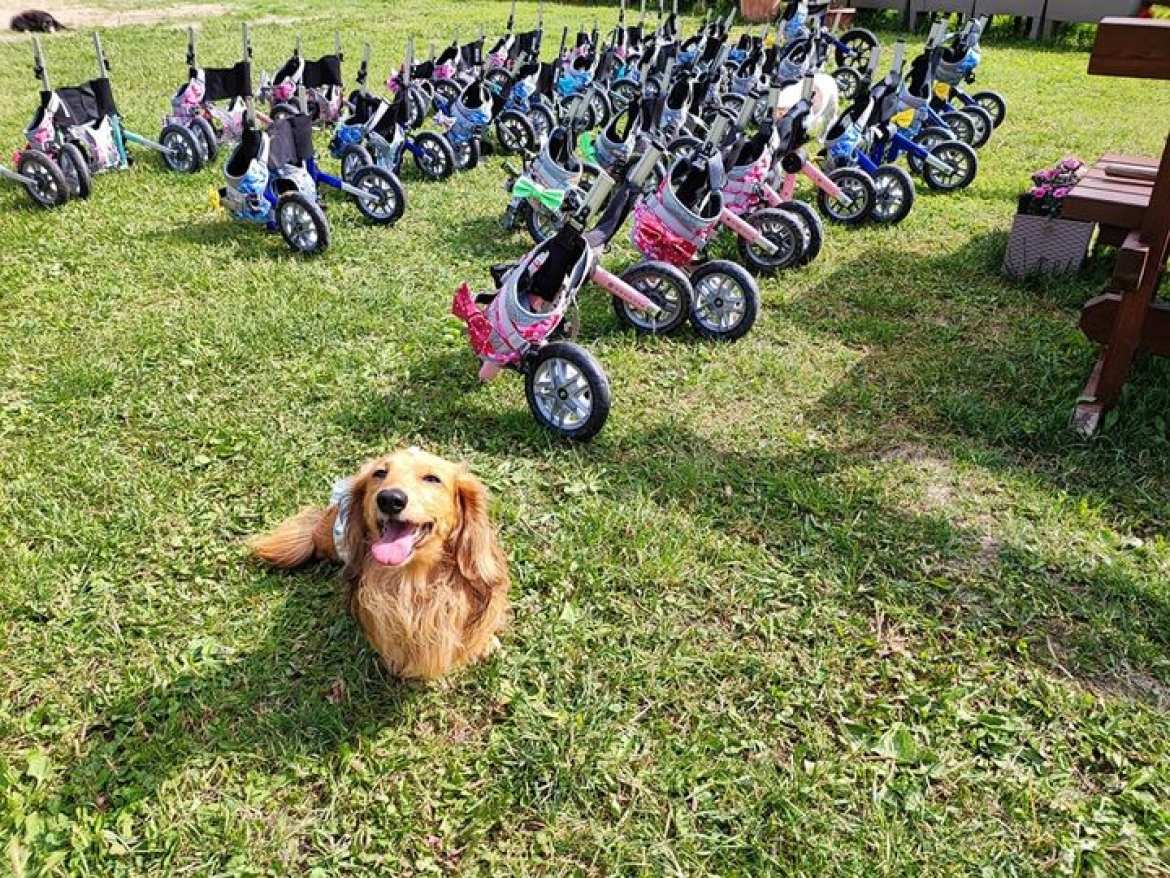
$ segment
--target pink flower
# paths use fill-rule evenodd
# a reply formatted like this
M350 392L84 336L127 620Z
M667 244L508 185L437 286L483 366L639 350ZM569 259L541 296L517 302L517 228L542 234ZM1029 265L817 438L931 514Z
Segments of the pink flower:
M1067 171L1076 171L1083 167L1083 163L1078 159L1074 157L1070 157L1063 160L1060 166Z
M1050 192L1050 187L1046 186L1037 186L1032 189L1030 194L1035 198L1045 198Z
M1061 200L1065 198L1068 194L1070 190L1068 187L1062 187L1054 190L1052 194L1056 199Z
M1039 184L1050 181L1054 175L1053 171L1047 170L1043 170L1033 174L1033 180Z

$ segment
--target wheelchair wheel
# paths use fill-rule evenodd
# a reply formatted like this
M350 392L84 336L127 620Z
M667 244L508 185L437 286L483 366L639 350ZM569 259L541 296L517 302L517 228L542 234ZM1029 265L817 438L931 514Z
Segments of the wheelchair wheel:
M169 170L180 173L195 173L204 166L204 151L194 133L190 130L178 125L166 125L160 134L159 143L168 151L161 153L162 161Z
M87 159L80 149L74 143L65 143L60 149L55 160L65 176L72 198L86 199L90 196L92 189L92 178L90 169Z
M974 138L970 143L976 149L982 148L990 139L995 126L990 113L981 106L971 105L962 107L959 111L960 114L968 116L973 124L974 128Z
M713 260L698 267L690 276L694 296L690 313L691 324L702 337L718 341L731 342L743 337L753 326L759 311L759 291L755 281L742 266L725 260Z
M1006 117L1007 108L1005 99L994 91L980 91L971 96L974 101L991 115L994 127L998 128L1003 122Z
M631 102L640 96L641 90L637 84L628 80L621 80L611 86L610 96L614 112L620 112L626 108Z
M496 67L487 71L484 76L485 81L492 90L494 94L500 94L512 84L513 78L511 74L503 67Z
M409 90L407 100L407 107L408 113L406 127L412 129L419 127L425 120L430 102L430 98L412 85Z
M599 362L588 351L572 342L560 341L543 345L527 364L525 383L526 398L532 415L541 426L568 440L584 442L590 440L602 429L609 415L611 400L609 382Z
M442 79L434 82L434 96L432 100L435 109L439 111L444 111L450 108L458 98L460 94L460 89L457 83L449 79Z
M737 236L738 249L745 266L756 274L770 275L797 264L804 251L804 232L796 220L786 212L777 208L766 207L743 217L744 221L762 233L764 237L778 248L775 254L768 254L758 245L750 243L745 239Z
M797 199L781 204L777 209L789 214L796 220L801 229L803 239L803 247L801 256L797 259L796 266L802 266L809 264L816 259L822 249L824 240L824 227L819 214L807 203Z
M299 253L310 255L322 252L330 245L330 229L326 218L320 206L297 191L292 191L281 196L276 207L276 220L282 236L289 247Z
M355 202L360 212L373 223L381 225L394 223L403 215L406 204L406 197L402 185L394 175L382 168L372 165L367 165L356 170L350 182L355 187L371 194L375 199L364 199L355 196Z
M523 154L535 152L537 143L536 134L530 121L522 113L510 110L501 114L495 122L497 138L504 154Z
M915 198L915 186L909 174L899 167L891 165L881 165L872 176L875 188L875 201L872 219L879 224L897 224L903 221L913 208Z
M33 203L45 208L61 206L70 199L70 189L64 173L53 159L43 152L30 149L22 152L17 167L18 173L34 181L24 186Z
M360 144L348 144L342 151L340 157L340 163L341 179L346 182L352 182L355 175L361 168L375 164L368 150Z
M920 132L913 140L925 150L930 151L935 145L952 139L946 130L938 127L928 127ZM923 173L924 159L907 152L907 162L913 172L920 175Z
M659 261L644 261L636 264L621 274L622 280L655 303L662 310L656 315L636 308L617 296L611 296L612 305L615 313L621 323L639 333L660 335L671 334L685 323L691 310L693 291L691 283L685 273L668 263Z
M592 112L593 122L591 128L604 128L609 122L613 114L613 108L612 103L605 93L599 89L595 88L590 90L588 97L589 107Z
M545 107L537 105L529 108L526 115L528 120L532 126L538 144L543 144L548 138L556 124L553 114Z
M973 145L976 137L975 122L967 115L956 111L943 113L941 117L942 121L950 130L954 138L969 145Z
M557 233L565 223L561 214L552 212L542 207L534 208L530 204L525 206L525 226L534 243L542 243Z
M949 172L936 168L927 162L924 166L923 174L928 186L932 189L947 192L965 188L974 180L978 167L977 157L973 149L966 144L956 141L948 141L935 145L931 150L931 155L947 163L952 168Z
M858 70L864 70L868 69L873 51L879 44L878 38L871 31L861 28L854 28L847 31L839 37L839 41L842 45L835 48L836 61L839 67L852 67Z
M847 225L855 225L863 223L868 220L873 211L875 199L874 184L872 178L862 170L848 167L837 169L827 176L852 200L848 203L831 196L823 190L818 191L818 204L821 210L831 221Z
M841 99L845 101L852 101L856 95L862 81L861 75L855 68L847 66L837 67L832 75L838 86Z
M427 178L433 180L445 180L453 174L456 168L456 157L450 142L445 138L432 132L421 132L415 136L413 145L415 149L412 153L416 167Z
M194 134L201 148L205 162L209 164L215 161L219 152L219 139L214 128L207 119L198 116L191 118L189 130Z
M471 137L458 144L454 143L451 144L454 155L455 168L461 172L473 170L478 164L480 156L480 145L477 137Z

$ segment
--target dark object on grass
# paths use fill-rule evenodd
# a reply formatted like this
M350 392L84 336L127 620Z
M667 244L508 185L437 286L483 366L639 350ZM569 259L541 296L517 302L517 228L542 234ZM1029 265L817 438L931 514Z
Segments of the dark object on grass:
M19 13L11 19L10 26L13 31L32 33L52 33L58 30L64 30L69 29L62 24L51 14L45 11L32 9Z

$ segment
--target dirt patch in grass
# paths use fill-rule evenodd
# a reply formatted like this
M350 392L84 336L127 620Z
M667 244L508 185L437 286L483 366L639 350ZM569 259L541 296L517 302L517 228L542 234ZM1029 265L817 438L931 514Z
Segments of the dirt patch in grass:
M46 5L33 0L14 2L10 0L0 0L0 20L6 29L14 15L29 9L42 9L49 12L69 29L76 29L99 25L104 28L132 25L152 24L167 21L187 23L197 23L226 14L232 10L232 6L216 3L188 3L165 7L121 8L92 5L80 5L55 3ZM0 34L0 39L8 41L26 39L27 35L9 31Z

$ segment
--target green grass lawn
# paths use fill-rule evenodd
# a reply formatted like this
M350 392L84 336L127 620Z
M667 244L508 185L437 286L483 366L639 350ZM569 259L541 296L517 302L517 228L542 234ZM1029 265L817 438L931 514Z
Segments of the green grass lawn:
M831 231L817 264L761 284L764 306L756 331L736 346L637 338L620 329L600 291L586 293L583 338L609 370L615 406L608 427L590 447L564 447L536 428L514 376L481 387L468 345L446 312L459 282L486 287L489 265L522 254L526 241L495 226L505 204L498 158L444 186L406 175L409 211L392 231L367 226L352 205L332 198L333 249L313 262L291 256L278 237L226 222L207 202L221 167L179 178L146 153L131 172L98 178L93 200L41 213L12 185L0 189L0 874L432 874L1170 875L1170 427L1170 367L1143 361L1102 438L1084 443L1066 422L1097 352L1075 328L1080 304L1108 279L1107 256L1073 279L1024 286L998 274L1016 196L1032 171L1068 154L1160 151L1170 110L1168 85L1086 77L1087 52L1070 44L1039 48L999 35L989 39L980 80L1008 96L1010 119L983 153L976 185L952 197L926 194L901 228ZM311 502L369 455L413 443L467 463L488 482L513 570L515 619L496 658L442 687L418 690L389 680L342 607L330 568L275 575L247 561L242 540ZM292 47L296 15L308 54L327 51L337 25L353 59L365 37L381 74L406 42L502 28L506 3L238 3L200 31L204 63L231 63L245 13L255 22L256 66L274 70ZM106 31L115 89L129 127L153 136L184 69L184 37L174 22ZM37 101L26 43L0 42L0 133L12 150ZM45 40L55 83L93 76L87 31ZM614 17L614 10L548 6L550 25ZM609 258L619 268L634 258L625 244Z

